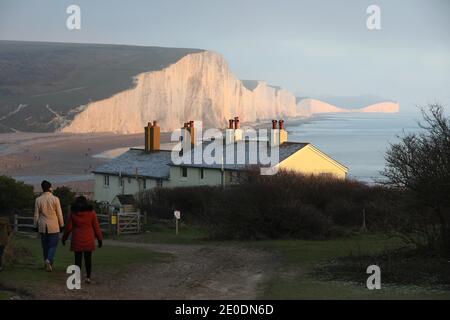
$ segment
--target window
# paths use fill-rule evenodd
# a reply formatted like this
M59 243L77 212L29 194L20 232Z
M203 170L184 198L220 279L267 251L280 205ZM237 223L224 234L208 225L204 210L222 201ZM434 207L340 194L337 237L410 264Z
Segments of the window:
M109 185L109 177L110 176L106 175L104 177L104 186L108 187Z
M187 172L187 168L185 167L181 167L181 177L187 178L188 174Z
M143 179L143 189L147 189L147 180L145 179Z
M163 186L163 182L162 179L158 179L157 182L157 187L159 187L159 188Z
M204 179L204 170L202 167L200 170L200 179Z

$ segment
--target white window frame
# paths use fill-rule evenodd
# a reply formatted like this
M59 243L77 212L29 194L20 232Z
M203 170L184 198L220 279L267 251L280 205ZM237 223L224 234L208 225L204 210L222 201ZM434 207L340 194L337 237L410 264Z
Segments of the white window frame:
M109 188L110 184L110 179L109 175L104 175L103 178L103 186L107 188Z

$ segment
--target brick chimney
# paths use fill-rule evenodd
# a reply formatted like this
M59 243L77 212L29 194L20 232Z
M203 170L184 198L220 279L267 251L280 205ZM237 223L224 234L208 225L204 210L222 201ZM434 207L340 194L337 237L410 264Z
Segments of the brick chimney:
M240 122L239 117L235 117L234 120L234 129L240 129Z
M277 129L277 125L278 121L276 120L272 120L272 129Z
M150 152L159 151L160 149L160 128L158 125L157 121L153 121L153 123L149 122L147 126L146 128L145 126L145 150L146 152Z
M282 144L288 141L288 134L284 127L284 120L279 120L279 143Z
M150 128L152 127L152 123L150 122L148 122L148 125L144 128L145 132L144 135L145 149L143 149L147 152L151 151L150 150Z
M187 150L192 150L195 146L196 142L195 137L195 131L194 120L193 122L192 120L185 123L182 129L181 139L182 141L182 152L186 151Z
M243 132L241 128L240 127L240 122L239 117L235 117L234 120L234 141L236 142L242 140L243 136Z
M229 123L228 127L225 131L225 143L228 144L234 143L234 130L235 132L234 125L234 119L229 119L228 122Z
M280 134L279 136L278 121L276 120L272 120L272 127L269 131L268 142L271 148L272 147L279 145L279 140Z
M269 136L269 143L271 147L272 147L283 144L283 143L287 142L288 138L288 134L286 130L284 128L284 120L272 120L272 129L270 129Z
M195 146L196 142L195 132L194 121L190 120L189 123L188 131L190 135L191 145L193 147Z

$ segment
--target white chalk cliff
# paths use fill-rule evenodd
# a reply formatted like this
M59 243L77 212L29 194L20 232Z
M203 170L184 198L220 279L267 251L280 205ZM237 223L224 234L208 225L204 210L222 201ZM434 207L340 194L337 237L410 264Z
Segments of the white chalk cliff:
M253 121L280 116L289 117L298 115L295 96L286 90L273 88L262 82L252 91L244 87L243 83L232 74L225 60L221 55L211 52L203 52L188 55L172 65L162 70L139 74L136 78L134 87L104 100L93 102L86 106L83 111L76 115L71 123L61 130L67 132L107 132L130 133L142 132L146 122L153 120L158 120L163 131L167 131L178 128L185 122L189 120L202 120L206 126L223 127L228 119L235 116L240 116L243 121Z
M400 109L399 104L394 102L382 102L378 103L365 107L357 109L340 108L336 106L330 104L316 99L307 98L302 100L298 104L299 112L304 115L309 115L325 113L347 113L351 112L374 113L398 113Z
M315 113L326 112L342 112L339 108L326 104L303 100L297 105L295 96L287 90L272 87L260 80L255 87L248 89L229 69L227 63L223 57L216 53L206 51L187 55L175 63L162 70L143 73L136 76L134 87L103 100L93 102L83 107L82 111L75 115L72 121L60 130L67 132L75 132L80 133L97 132L140 133L148 121L158 120L163 131L170 131L180 127L183 123L189 120L203 120L205 127L223 127L229 118L239 115L242 121L251 122L270 118L309 116ZM376 110L393 110L395 109L370 106L366 112L380 112Z

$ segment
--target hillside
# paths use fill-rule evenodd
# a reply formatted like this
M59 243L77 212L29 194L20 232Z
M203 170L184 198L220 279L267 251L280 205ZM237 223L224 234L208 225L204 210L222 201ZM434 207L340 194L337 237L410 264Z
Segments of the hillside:
M58 131L80 133L101 132L134 133L141 132L148 121L157 119L165 132L180 127L186 120L203 120L206 127L223 127L229 118L239 115L243 121L252 122L271 118L309 116L316 113L348 111L315 99L297 98L288 90L257 80L240 80L233 74L224 58L218 53L196 49L188 49L106 45L0 41L0 128L0 132L23 131L45 132ZM375 105L367 108L367 112L390 112L396 108Z
M141 73L162 69L176 62L188 54L203 51L195 49L187 49L131 46L83 44L30 42L0 41L0 131L11 131L11 129L23 131L54 131L69 122L78 111L77 107L96 101L107 98L117 93L130 88L134 86L134 76Z

